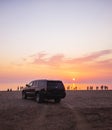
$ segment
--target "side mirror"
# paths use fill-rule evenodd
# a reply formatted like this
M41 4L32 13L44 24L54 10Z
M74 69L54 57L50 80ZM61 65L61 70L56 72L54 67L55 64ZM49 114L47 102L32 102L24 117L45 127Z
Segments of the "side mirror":
M30 85L28 84L26 84L26 87L30 87Z

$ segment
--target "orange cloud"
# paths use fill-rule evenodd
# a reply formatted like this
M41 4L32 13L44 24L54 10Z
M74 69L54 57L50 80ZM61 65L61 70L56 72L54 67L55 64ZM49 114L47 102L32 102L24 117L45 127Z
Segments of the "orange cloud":
M33 60L32 64L35 64L40 65L38 64L51 65L49 66L53 65L57 65L61 64L60 65L64 63L65 65L65 63L68 64L74 64L83 63L92 62L101 57L109 54L112 54L112 50L102 50L100 51L91 53L91 54L83 56L84 57L74 58L65 58L67 57L63 54L58 54L51 56L50 57L47 53L43 52L36 54L32 55L32 62ZM102 60L101 62L103 62Z
M84 57L74 58L68 58L63 54L58 54L50 56L47 53L43 52L30 56L31 60L30 64L34 65L35 67L39 67L41 71L41 72L39 70L37 71L41 73L42 73L46 72L51 73L52 76L55 75L58 77L62 77L66 79L70 79L77 75L79 79L90 79L95 78L93 79L101 78L110 77L110 73L112 73L111 67L112 65L112 51L111 49L109 50L103 50L91 53L91 54L83 56ZM48 75L50 75L49 73Z
M11 64L10 68L9 66L8 66L2 69L1 68L0 81L1 81L9 79L10 81L19 80L26 80L36 78L43 78L60 79L65 81L66 82L72 82L72 79L75 78L76 80L76 82L88 81L107 81L107 79L110 83L111 79L112 69L111 70L112 64L112 50L102 50L100 51L91 53L91 54L76 58L72 57L72 58L65 57L67 56L63 54L60 54L50 55L45 52L41 52L24 58L23 59L21 63Z

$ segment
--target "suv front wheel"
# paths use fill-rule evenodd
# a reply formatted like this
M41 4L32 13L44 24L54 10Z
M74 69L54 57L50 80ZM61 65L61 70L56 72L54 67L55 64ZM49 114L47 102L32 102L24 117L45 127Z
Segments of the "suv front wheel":
M35 97L36 102L41 103L44 101L44 97L42 93L40 92L41 93L37 93Z
M24 92L22 92L22 99L27 99L26 93Z

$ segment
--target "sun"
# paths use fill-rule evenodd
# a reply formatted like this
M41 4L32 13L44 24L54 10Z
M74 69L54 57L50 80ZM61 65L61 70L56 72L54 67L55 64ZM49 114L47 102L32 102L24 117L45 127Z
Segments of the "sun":
M75 78L73 78L73 81L75 81Z

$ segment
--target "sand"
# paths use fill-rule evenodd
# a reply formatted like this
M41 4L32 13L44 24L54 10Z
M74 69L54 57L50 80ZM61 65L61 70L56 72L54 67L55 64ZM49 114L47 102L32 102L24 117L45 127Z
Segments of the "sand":
M12 92L0 92L0 130L112 130L112 91L107 90L109 91L67 91L67 95L65 99L62 100L59 104L55 104L54 101L45 102L41 104L39 104L34 101L30 99L24 101L21 97L21 92L16 92L18 91Z

